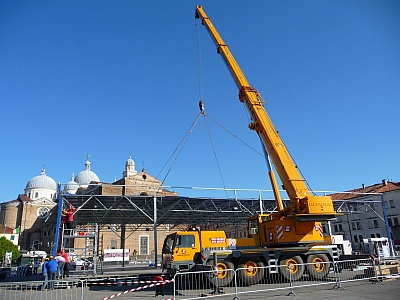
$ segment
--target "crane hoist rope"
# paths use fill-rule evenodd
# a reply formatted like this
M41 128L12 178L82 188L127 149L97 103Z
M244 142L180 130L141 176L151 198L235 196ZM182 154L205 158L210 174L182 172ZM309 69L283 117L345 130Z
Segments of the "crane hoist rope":
M157 177L158 178L167 165L171 160L175 153L177 153L174 160L171 165L162 181L162 185L164 183L168 176L172 168L175 164L188 139L189 137L192 133L201 115L201 113L199 113L196 118L182 138L181 140L176 147L158 174Z

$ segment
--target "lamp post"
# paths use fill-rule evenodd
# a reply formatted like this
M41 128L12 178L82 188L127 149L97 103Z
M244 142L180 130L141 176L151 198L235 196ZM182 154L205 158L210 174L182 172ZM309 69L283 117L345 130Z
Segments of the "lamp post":
M393 242L392 244L391 230L388 222L388 218L387 214L386 207L384 200L384 196L382 192L381 195L381 202L384 218L385 226L388 240L389 244L390 256L393 257L394 255Z

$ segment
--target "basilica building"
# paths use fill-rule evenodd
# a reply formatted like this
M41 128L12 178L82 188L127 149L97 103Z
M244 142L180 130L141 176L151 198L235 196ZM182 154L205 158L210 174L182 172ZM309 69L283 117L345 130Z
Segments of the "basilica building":
M13 232L19 232L19 246L21 251L40 250L49 253L53 251L58 211L57 194L57 183L47 175L44 166L39 175L29 180L24 189L24 194L19 194L17 199L6 202L0 204L0 224L10 228L15 228ZM161 188L162 183L143 169L139 172L135 170L135 163L131 156L127 159L121 179L108 183L101 182L96 173L91 170L90 156L87 155L84 169L75 176L73 172L70 180L61 189L62 195L83 195L87 194L106 195L154 195L154 187L159 187L156 192L158 196L174 196L178 194ZM150 233L148 228L136 226L136 230L128 235L125 241L125 248L129 248L131 252L135 251L139 255L148 256L154 253L154 240L153 233ZM101 247L105 249L120 249L122 243L118 224L100 224L98 233L101 240ZM157 233L157 239L162 241L169 232L169 228L161 225ZM138 244L145 239L148 247L142 247ZM162 243L157 246L157 252L161 251Z

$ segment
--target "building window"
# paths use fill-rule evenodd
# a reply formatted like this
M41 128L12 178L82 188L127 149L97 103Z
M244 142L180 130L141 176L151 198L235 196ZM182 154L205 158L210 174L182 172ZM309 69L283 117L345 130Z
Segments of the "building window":
M375 238L375 235L374 234L370 234L371 239L372 238Z
M388 218L388 223L389 227L392 227L393 226L393 222L391 218Z
M194 235L180 235L179 238L180 238L179 242L179 246L183 248L191 248L195 246L195 239Z
M112 249L116 249L117 245L117 241L115 240L111 240L110 243L110 248Z
M354 242L357 243L358 243L358 236L356 235L354 235Z
M359 235L359 239L361 243L363 240L363 236L361 235Z
M343 229L342 224L339 224L339 231L343 231Z
M395 208L394 200L389 200L390 206L390 208Z
M378 238L382 237L381 236L380 233L377 233L376 236Z
M399 224L398 217L394 217L393 220L394 226L398 226Z
M10 240L13 241L15 239L15 235L11 235Z
M354 222L351 223L352 226L352 230L356 230L356 223Z
M142 235L140 236L139 237L139 255L148 255L149 253L149 236L147 235Z
M40 207L37 211L37 216L41 219L45 219L49 216L50 210L48 207Z
M35 192L35 198L38 198L38 192Z
M338 227L336 223L334 226L334 231L337 232L338 232Z
M379 228L379 224L377 219L375 219L373 220L374 228Z
M362 229L361 224L360 222L356 222L357 228L357 230L361 230Z
M368 220L368 228L371 229L373 228L373 221L372 220Z

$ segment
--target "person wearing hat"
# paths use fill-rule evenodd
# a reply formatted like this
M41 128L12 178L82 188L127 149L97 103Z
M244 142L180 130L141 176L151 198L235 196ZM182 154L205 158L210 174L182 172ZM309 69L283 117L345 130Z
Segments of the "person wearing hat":
M56 259L52 256L50 254L49 259L49 261L46 266L47 267L49 284L49 289L54 289L55 279L56 281L57 267L57 263Z
M41 289L44 290L49 286L48 278L48 274L47 265L49 261L49 256L47 256L44 261L42 267L42 272L44 280L43 284Z

